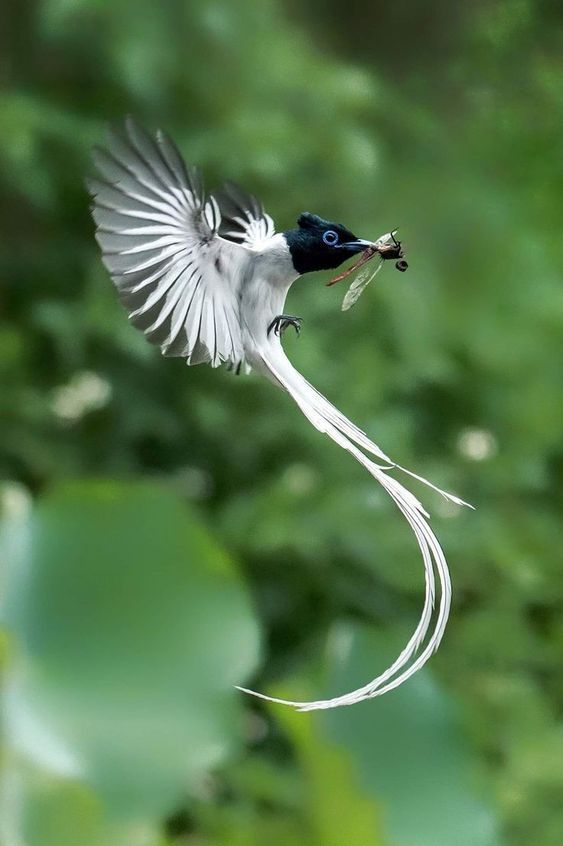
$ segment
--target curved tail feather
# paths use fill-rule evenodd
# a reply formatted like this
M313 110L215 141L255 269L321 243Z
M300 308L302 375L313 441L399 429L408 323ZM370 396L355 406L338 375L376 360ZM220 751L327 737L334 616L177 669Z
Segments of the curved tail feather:
M409 641L391 666L367 684L349 693L330 699L307 702L287 700L269 696L239 686L242 691L266 700L292 706L301 711L327 709L352 704L381 695L399 686L421 668L438 648L444 633L449 614L451 599L451 582L446 559L438 541L427 521L428 515L416 497L388 473L397 468L434 489L448 500L460 505L469 505L462 500L438 488L423 478L397 465L357 427L340 412L293 367L278 343L260 351L259 368L272 380L290 394L312 425L354 456L359 463L382 485L404 516L413 531L422 555L425 572L425 600L419 622ZM433 616L436 592L436 573L439 581L440 599L433 627L429 634ZM380 459L385 464L378 464L366 455L362 449ZM424 641L425 647L419 652Z

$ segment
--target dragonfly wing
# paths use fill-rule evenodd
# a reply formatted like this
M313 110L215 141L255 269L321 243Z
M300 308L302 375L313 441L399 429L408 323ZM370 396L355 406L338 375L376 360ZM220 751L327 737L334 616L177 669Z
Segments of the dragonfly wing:
M344 298L342 305L342 312L350 309L357 301L367 286L375 277L383 265L383 261L381 258L375 270L370 267L363 269L354 280Z

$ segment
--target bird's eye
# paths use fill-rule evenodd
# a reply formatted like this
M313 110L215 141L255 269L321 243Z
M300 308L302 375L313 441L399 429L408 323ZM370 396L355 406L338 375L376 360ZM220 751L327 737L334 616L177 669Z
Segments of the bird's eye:
M327 230L329 231L324 232L322 237L325 244L329 246L335 246L338 242L339 238L336 232L332 230Z

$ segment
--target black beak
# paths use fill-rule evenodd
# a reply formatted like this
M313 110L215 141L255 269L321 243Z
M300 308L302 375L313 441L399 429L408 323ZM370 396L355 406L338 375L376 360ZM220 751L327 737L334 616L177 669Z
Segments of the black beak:
M348 242L343 243L341 246L352 254L362 252L369 247L371 247L374 245L372 241L361 239L356 239L356 240Z

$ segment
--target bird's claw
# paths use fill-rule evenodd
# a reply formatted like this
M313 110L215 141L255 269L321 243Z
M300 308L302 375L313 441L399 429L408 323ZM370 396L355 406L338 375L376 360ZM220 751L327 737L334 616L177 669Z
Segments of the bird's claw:
M275 317L268 326L267 334L269 335L272 330L279 337L281 337L284 331L291 325L295 330L297 335L299 336L301 329L302 318L282 314Z

